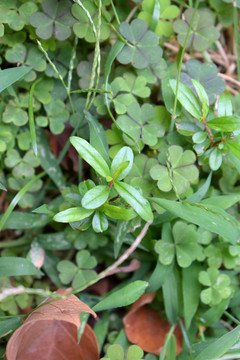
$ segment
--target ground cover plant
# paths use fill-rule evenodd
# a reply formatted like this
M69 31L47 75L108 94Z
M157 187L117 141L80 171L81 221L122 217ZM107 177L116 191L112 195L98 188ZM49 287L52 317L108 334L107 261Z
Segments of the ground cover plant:
M0 0L0 224L0 355L2 359L135 360L187 360L240 359L240 289L239 285L240 249L239 203L240 198L240 112L239 1L225 0L10 0Z

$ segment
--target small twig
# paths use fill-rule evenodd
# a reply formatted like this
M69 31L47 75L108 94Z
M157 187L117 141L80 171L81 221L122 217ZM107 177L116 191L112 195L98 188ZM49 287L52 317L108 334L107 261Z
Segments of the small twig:
M211 146L213 146L214 142L213 136L211 131L209 127L208 127L205 119L203 116L202 120L203 124L207 131L211 142Z
M136 249L139 245L146 234L150 225L152 224L152 221L148 221L144 226L140 233L136 238L130 247L120 256L118 260L111 265L106 269L105 270L98 274L98 278L97 281L104 278L117 269Z
M220 54L223 59L224 59L225 63L225 67L228 68L229 66L229 60L226 54L226 53L223 48L220 42L218 41L216 41L216 45L218 48Z
M237 85L240 87L240 81L237 80L232 77L229 76L225 74L219 73L218 76L222 77L224 79Z
M127 22L131 22L130 21L134 14L137 10L139 8L140 4L139 4L135 6L131 11L125 21Z

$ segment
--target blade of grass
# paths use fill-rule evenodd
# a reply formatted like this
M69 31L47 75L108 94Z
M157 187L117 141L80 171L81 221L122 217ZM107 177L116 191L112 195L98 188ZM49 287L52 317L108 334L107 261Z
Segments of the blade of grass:
M37 143L36 136L36 132L34 119L33 102L33 97L35 86L43 79L41 78L40 78L36 80L31 87L29 97L29 106L28 110L29 118L29 126L31 139L33 151L36 157L38 154Z
M240 82L240 63L239 46L239 38L238 21L238 15L237 6L236 2L233 2L233 14L234 32L234 37L235 47L236 55L237 71L238 79Z

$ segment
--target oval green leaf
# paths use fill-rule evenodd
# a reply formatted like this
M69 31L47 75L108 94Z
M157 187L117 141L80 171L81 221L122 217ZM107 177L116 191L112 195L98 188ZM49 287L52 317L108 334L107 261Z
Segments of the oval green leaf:
M70 208L66 210L60 212L56 214L53 218L56 222L60 222L67 223L72 222L79 221L86 218L92 214L94 210L89 210L82 207L73 207L75 208Z
M101 311L109 309L121 307L129 305L136 301L144 292L146 288L148 285L148 283L144 281L139 280L133 282L109 295L92 308L93 311Z
M208 121L207 124L209 128L224 132L231 132L240 129L240 116L234 115L230 115L232 116L224 116L216 118L213 119Z
M82 200L82 206L86 209L95 209L99 207L107 201L109 194L109 187L106 185L98 185L87 192L84 196Z
M114 182L114 187L115 189L126 202L130 204L135 211L146 221L151 221L153 220L153 216L150 204L149 203L135 188L128 184L119 181L115 181L117 182Z
M31 275L43 275L43 273L34 266L32 262L24 258L16 257L1 257L0 260L0 277L16 276Z
M93 167L96 172L105 177L110 176L111 176L110 170L106 162L97 150L92 146L85 140L79 137L73 136L71 138L70 136L70 141L75 148L78 152L81 157L90 165Z
M111 169L112 175L114 174L119 167L121 163L128 161L129 163L127 167L118 175L118 180L121 180L127 176L130 171L132 167L134 157L132 149L130 147L124 146L126 147L121 148L118 152L114 158L112 162ZM113 177L116 178L116 176Z
M108 217L119 220L130 220L137 216L133 209L122 208L114 205L106 204L105 204L103 208L103 211Z

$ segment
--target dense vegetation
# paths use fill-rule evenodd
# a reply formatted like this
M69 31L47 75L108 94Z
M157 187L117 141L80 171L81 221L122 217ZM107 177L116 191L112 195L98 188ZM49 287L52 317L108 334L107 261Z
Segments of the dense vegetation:
M54 358L58 341L63 359L153 360L192 359L240 359L240 290L239 286L240 252L239 202L240 197L240 111L239 0L83 0L0 0L0 181L0 250L0 356L9 360L15 359L46 358L44 347L48 340ZM96 312L98 319L88 318ZM38 305L50 296L45 305ZM59 327L53 337L56 322Z

